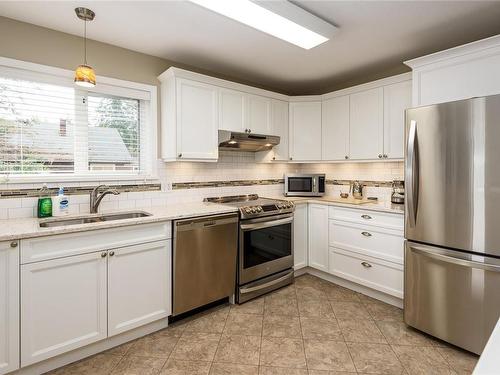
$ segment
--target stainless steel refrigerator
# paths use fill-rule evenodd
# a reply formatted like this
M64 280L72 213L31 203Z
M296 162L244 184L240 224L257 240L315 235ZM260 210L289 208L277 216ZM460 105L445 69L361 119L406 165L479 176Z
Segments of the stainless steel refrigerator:
M405 276L404 319L407 324L467 350L480 354L500 315L500 95L496 95L410 109L406 111L405 178L406 197L405 208Z

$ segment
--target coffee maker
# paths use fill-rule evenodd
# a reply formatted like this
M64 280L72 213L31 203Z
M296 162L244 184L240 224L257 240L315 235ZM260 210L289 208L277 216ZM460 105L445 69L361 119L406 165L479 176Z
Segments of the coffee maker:
M405 193L404 190L404 181L398 180L394 180L392 183L392 187L391 202L395 204L404 204Z

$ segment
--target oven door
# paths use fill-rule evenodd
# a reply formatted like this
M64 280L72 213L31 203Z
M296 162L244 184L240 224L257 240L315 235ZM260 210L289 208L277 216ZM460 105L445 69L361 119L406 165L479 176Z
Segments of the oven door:
M241 285L284 270L293 267L293 214L289 215L280 215L269 217L241 221L240 225L239 268L239 285Z

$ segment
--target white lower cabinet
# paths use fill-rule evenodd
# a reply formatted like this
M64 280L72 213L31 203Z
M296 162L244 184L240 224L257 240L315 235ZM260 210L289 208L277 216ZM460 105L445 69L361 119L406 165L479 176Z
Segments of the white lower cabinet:
M328 251L328 205L313 204L309 204L309 211L308 236L308 262L309 266L320 270L328 272L328 262L329 258Z
M21 365L26 366L34 363L69 351L100 340L107 337L107 264L106 251L87 254L21 265Z
M19 241L7 241L5 242L0 242L0 374L6 374L19 368Z
M294 216L293 235L294 257L294 269L297 270L307 266L308 246L308 204L297 204L295 208Z
M166 318L170 313L170 289L168 288L170 275L168 271L171 264L170 254L171 254L170 241L160 241L156 242L127 247L108 251L108 335L112 336L162 318Z

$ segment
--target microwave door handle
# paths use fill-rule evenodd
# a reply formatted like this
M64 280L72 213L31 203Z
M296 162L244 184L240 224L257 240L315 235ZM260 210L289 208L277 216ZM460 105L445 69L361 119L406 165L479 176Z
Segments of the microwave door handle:
M316 177L312 177L312 191L313 193L317 192L317 179Z
M405 170L406 173L405 180L409 182L407 186L408 194L407 204L409 223L412 228L416 225L416 221L418 204L418 160L416 143L417 139L417 122L413 119L410 124L410 128L408 138L406 163Z

